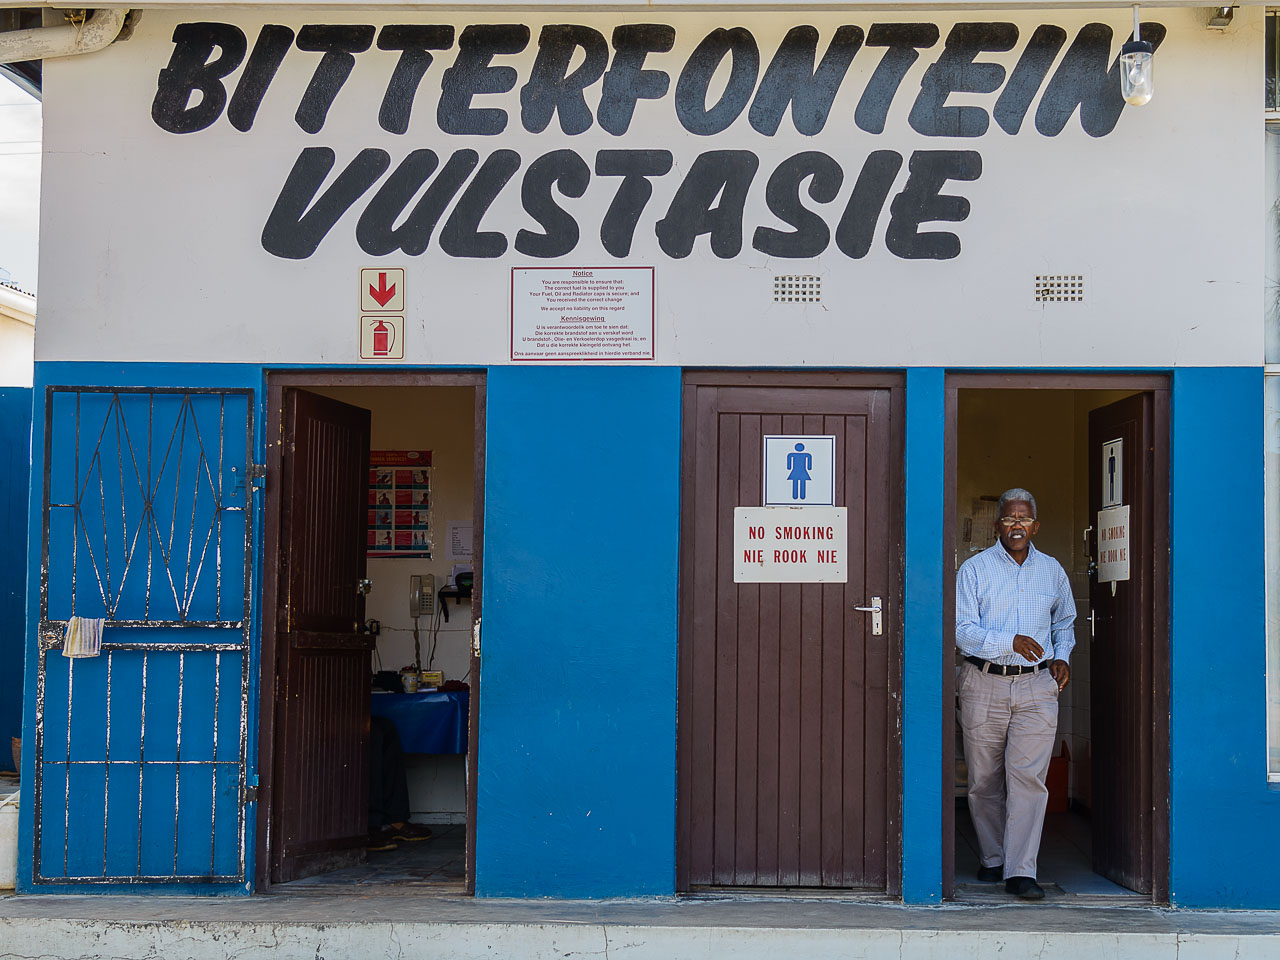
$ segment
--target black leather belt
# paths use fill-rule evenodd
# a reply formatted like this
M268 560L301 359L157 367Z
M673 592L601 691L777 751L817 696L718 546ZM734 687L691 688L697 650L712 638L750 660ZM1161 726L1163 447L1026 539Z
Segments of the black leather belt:
M985 673L1006 676L1015 676L1027 673L1034 673L1048 666L1048 661L1043 661L1030 665L1010 665L996 663L973 656L965 656L965 660L977 667Z

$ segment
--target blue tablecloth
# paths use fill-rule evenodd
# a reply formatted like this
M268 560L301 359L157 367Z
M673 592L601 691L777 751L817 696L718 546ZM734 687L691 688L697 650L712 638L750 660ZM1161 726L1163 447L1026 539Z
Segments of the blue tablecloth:
M396 725L403 751L407 753L462 754L467 753L467 732L469 691L446 692L427 692L410 694L372 693L370 701L370 715L387 717Z

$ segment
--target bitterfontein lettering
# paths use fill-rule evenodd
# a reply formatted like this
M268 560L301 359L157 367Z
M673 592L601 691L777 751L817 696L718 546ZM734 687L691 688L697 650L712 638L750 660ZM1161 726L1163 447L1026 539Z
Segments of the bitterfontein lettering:
M1026 38L1012 22L956 23L945 35L934 23L840 25L825 38L813 25L794 25L770 51L745 26L716 27L678 55L676 27L658 23L618 25L610 34L579 24L545 25L534 35L525 24L431 25L264 25L253 41L233 23L191 22L175 27L170 61L160 72L150 115L158 128L175 135L197 134L222 120L249 135L283 65L298 61L311 75L295 106L293 120L307 135L321 135L350 78L362 68L384 78L380 101L368 105L385 133L406 137L416 115L434 106L432 147L444 137L498 137L518 123L525 133L578 137L595 128L628 144L592 151L561 148L527 157L514 149L414 149L392 151L382 145L319 144L301 149L260 235L263 248L277 258L309 258L346 212L359 205L354 238L367 255L422 255L432 244L451 258L496 258L513 250L534 259L562 258L579 246L583 213L574 206L595 178L615 183L608 207L598 217L599 243L612 258L627 258L641 222L649 222L663 255L688 258L701 236L718 259L736 258L746 245L767 256L810 259L833 248L851 259L866 257L878 239L894 257L945 261L961 254L959 235L921 225L966 220L970 201L945 191L948 182L977 180L983 171L982 155L969 149L869 149L868 139L884 135L891 106L910 95L907 125L918 138L975 138L1021 135L1033 102L1035 133L1056 138L1074 115L1091 138L1111 134L1122 114L1117 39L1107 24L1087 23L1071 39L1062 27L1040 24ZM847 131L864 148L839 154L802 149L766 170L744 137L777 137L788 112L796 135L809 138L829 130ZM653 100L671 128L701 138L716 138L744 117L731 149L707 149L677 163L648 110L645 128L632 134L637 108ZM514 230L480 229L497 197L517 183L523 210L533 222ZM869 61L849 114L837 115L834 107L858 57ZM760 191L775 223L746 224L744 210L753 191ZM665 209L649 210L656 182L673 176L674 195ZM923 56L931 58L914 91L903 90L905 77ZM1162 24L1143 23L1142 37L1158 47L1166 34ZM439 52L452 51L452 61L426 84ZM1012 69L982 57L1017 51ZM846 184L852 184L847 200L832 206Z

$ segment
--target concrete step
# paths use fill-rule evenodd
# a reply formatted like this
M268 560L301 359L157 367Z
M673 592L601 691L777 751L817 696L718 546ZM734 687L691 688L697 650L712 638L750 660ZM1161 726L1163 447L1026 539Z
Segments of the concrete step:
M151 958L206 960L271 956L272 960L410 957L423 960L769 960L977 960L1035 957L1039 960L1164 960L1275 960L1280 954L1280 913L1169 910L1142 906L1027 905L912 907L876 902L822 898L709 897L591 902L478 899L429 895L328 895L320 896L263 896L238 900L155 896L33 896L0 898L0 958Z

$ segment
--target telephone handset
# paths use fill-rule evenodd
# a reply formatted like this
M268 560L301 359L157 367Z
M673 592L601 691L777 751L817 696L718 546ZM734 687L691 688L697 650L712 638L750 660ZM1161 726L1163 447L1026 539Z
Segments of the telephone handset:
M434 575L412 575L409 579L410 583L409 602L409 615L413 618L424 616L429 617L433 615L435 599Z

